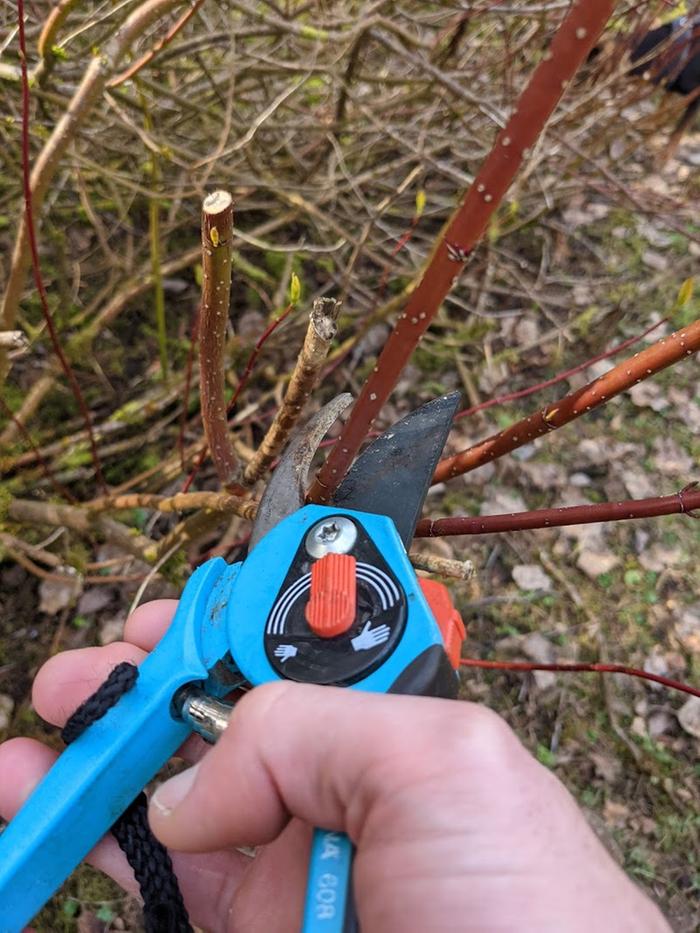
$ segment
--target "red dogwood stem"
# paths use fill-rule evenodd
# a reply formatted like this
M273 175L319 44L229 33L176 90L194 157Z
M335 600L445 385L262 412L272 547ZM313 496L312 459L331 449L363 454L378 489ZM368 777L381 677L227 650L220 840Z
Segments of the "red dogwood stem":
M546 671L559 672L580 672L615 673L627 675L654 682L674 690L686 693L696 697L700 697L700 689L691 686L679 681L620 664L596 663L559 663L545 664L525 662L517 662L493 661L474 659L460 659L460 666L485 669L522 672Z
M308 498L314 502L326 502L343 477L380 410L395 385L401 371L440 307L463 263L484 234L490 220L515 177L528 149L536 142L568 83L587 56L612 12L615 0L588 0L572 4L519 100L504 129L498 133L494 145L428 262L421 280L398 319L373 372L364 385L350 417L309 491Z
M695 488L698 484L694 481L675 494L638 500L633 499L610 503L594 504L474 517L462 516L421 520L416 527L415 537L428 537L498 533L598 522L637 519L682 513L689 514L700 507L700 489Z
M578 390L549 405L474 446L440 462L434 474L433 482L440 482L470 471L507 453L595 409L623 391L700 350L700 319L623 361L602 376Z

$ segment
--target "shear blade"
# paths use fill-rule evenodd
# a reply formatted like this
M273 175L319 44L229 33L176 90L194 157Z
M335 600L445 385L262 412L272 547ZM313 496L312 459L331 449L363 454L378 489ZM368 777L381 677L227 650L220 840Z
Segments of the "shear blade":
M460 393L456 392L439 398L427 403L398 422L370 444L355 462L333 496L332 504L348 509L385 515L392 519L407 550L412 539L435 468L442 452L460 401Z
M249 544L250 551L263 536L282 520L304 505L310 465L324 436L342 412L352 401L352 395L345 393L335 398L316 413L305 426L291 441L279 461L260 501Z

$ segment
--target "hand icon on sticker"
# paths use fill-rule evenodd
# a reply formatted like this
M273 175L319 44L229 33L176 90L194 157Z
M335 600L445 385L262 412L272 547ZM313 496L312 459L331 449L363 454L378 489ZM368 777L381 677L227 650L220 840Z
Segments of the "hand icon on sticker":
M362 629L361 633L351 640L354 651L368 650L386 642L390 635L390 630L388 625L382 624L373 629L371 627L373 621L369 620Z
M276 647L273 654L283 662L297 655L298 649L293 645L287 644L283 644Z

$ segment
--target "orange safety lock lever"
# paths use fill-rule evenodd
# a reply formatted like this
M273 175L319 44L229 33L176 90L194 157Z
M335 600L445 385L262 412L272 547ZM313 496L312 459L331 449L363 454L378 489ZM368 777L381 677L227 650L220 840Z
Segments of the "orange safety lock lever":
M462 646L466 638L467 631L459 611L455 608L449 591L445 585L437 581L421 578L419 584L442 635L446 653L453 668L457 670L459 666Z

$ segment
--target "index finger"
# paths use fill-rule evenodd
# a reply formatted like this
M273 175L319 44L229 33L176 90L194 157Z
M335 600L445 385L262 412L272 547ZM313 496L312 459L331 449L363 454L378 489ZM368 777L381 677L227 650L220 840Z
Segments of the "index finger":
M174 599L158 599L141 605L129 616L126 622L124 632L124 640L133 644L145 651L151 651L162 637L172 622L179 601Z
M102 647L89 647L61 653L49 659L38 672L33 687L33 701L36 711L47 721L61 726L77 707L100 687L117 664L126 661L139 665L147 652L152 650L170 625L178 604L177 600L154 600L139 607L126 621L124 642L115 642Z

